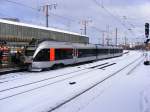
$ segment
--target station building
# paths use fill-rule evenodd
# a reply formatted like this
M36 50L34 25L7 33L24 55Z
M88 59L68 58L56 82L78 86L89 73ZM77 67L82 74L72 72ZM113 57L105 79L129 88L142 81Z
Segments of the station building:
M35 42L39 43L38 42L46 40L57 41L65 42L78 43L85 43L85 44L89 43L89 39L87 36L81 35L77 33L61 30L53 28L49 28L40 26L27 24L19 22L10 21L8 20L0 19L0 67L1 65L2 64L7 66L8 64L9 66L9 58L11 55L12 54L16 53L18 50L23 51L25 47L30 45L31 43Z

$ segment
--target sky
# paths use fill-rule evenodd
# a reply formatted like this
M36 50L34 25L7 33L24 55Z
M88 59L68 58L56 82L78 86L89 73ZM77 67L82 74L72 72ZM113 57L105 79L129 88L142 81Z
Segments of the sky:
M57 4L56 10L53 6L52 8L49 12L49 26L52 27L65 30L76 32L82 34L83 34L83 25L81 24L83 20L84 20L88 21L87 30L87 35L90 39L90 43L101 44L103 43L103 39L105 44L107 39L110 39L110 44L115 44L116 27L118 30L118 43L124 43L126 38L128 43L137 42L143 42L145 38L144 35L144 26L145 22L149 22L150 20L150 13L149 9L150 5L150 1L148 0L0 0L0 18L8 17L9 18L19 18L21 22L23 22L31 24L35 24L43 26L45 26L45 14L43 11L42 6L46 5L47 4Z

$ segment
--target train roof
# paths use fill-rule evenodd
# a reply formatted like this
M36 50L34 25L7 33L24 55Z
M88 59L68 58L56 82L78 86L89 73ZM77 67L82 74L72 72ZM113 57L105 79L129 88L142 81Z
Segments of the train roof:
M71 47L70 48L74 47L77 48L85 48L83 49L90 48L96 48L97 45L97 48L106 49L106 48L111 49L123 49L121 47L111 46L103 46L92 44L85 44L81 43L83 44L79 43L75 43L65 42L49 41L44 41L40 43L38 47L43 48L52 48L50 47L61 48L59 47L64 48L66 47L67 48Z
M77 43L73 43L73 46L77 48L85 48L83 49L92 48L96 48L95 44L89 44Z
M97 45L97 48L101 48L106 49L104 48L115 49L122 49L122 47L114 46L107 46Z
M72 45L72 43L68 42L63 42L49 41L44 41L42 42L38 45L38 47L39 49L44 48L52 48L50 47L59 48L61 47L62 48L68 47L67 48L69 47L70 48L74 47Z
M83 48L92 48L93 47L94 49L95 45L93 44L88 44L84 43L86 44L82 43L77 43L65 42L51 41L44 41L39 44L41 46L42 45L43 47L43 45L51 47L50 46L58 47L56 48L60 47L59 45L63 46L62 47L64 46L68 47L66 46L70 47Z
M20 22L16 22L8 20L0 19L0 23L4 23L9 24L21 26L35 28L45 30L57 32L63 33L70 34L74 35L88 37L84 35L81 35L78 33L67 31L54 28L50 27L47 28L47 27L40 26L31 24L24 23Z

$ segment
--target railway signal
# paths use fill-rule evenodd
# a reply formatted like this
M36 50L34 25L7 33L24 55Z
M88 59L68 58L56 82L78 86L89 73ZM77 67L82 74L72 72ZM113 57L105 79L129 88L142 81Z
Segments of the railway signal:
M150 40L149 37L149 23L145 23L145 35L146 39L145 44L146 50L148 50L148 44ZM146 52L145 54L145 58L144 65L150 65L150 58L149 60L150 57L148 53Z
M147 39L149 36L149 23L145 23L145 35Z
M145 35L146 39L145 44L147 45L150 40L148 37L149 37L149 23L145 23Z

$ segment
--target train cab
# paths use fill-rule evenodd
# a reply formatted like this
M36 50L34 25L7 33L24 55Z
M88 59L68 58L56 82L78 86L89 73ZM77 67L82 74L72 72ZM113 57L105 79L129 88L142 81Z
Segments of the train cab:
M75 63L74 56L73 50L74 52L74 50L72 45L66 42L67 43L63 42L54 42L46 41L39 44L39 45L33 56L32 64L32 68L37 68L41 69L46 68L62 66Z

